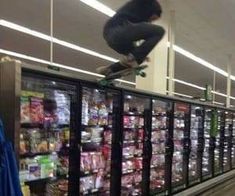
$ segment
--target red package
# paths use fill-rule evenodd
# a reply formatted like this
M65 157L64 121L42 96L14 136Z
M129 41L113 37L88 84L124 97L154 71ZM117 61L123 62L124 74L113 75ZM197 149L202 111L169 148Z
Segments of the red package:
M136 183L140 183L142 180L142 172L136 172L134 175L134 182Z
M83 172L87 172L91 170L91 156L87 153L81 153L81 163L80 170Z
M141 162L143 162L142 158L136 158L135 161L135 169L137 169L138 170L143 168L143 163Z
M139 140L143 141L144 137L144 130L143 129L139 129L138 132L138 140Z
M108 130L104 131L104 142L110 144L111 144L112 140L112 134L111 130Z
M141 156L143 153L143 143L138 143L136 146L135 153L134 154L138 156Z
M106 160L111 159L111 146L109 145L104 145L102 148L103 159L104 158Z
M44 113L43 100L39 98L33 97L31 97L30 100L30 114L31 122L34 123L43 123L44 115Z
M122 176L122 186L127 187L129 185L133 184L134 178L133 174L127 174L129 175Z
M104 169L105 165L104 164L104 160L101 153L90 153L91 157L91 169L93 170Z

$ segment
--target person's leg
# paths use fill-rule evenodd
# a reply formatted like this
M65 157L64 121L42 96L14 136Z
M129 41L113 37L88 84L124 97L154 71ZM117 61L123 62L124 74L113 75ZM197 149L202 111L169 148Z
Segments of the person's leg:
M109 70L109 66L105 66L98 68L97 72L102 74L107 75L111 72L116 72L126 68L125 64L135 64L136 60L139 65L145 60L147 56L164 35L165 31L161 26L153 25L148 23L144 23L134 24L131 23L127 25L120 26L110 29L108 33L104 36L109 46L113 49L120 54L126 55L128 57L121 60L121 64L116 62ZM138 41L143 40L145 41L139 46L134 46L134 42ZM127 60L129 62L123 62Z
M162 38L165 32L163 28L159 26L146 23L141 23L139 24L133 24L123 29L122 33L118 34L123 38L122 42L127 43L132 43L139 40L144 40L142 44L140 46L134 47L129 51L129 55L133 55L136 60L138 64L140 64L145 60L148 55Z

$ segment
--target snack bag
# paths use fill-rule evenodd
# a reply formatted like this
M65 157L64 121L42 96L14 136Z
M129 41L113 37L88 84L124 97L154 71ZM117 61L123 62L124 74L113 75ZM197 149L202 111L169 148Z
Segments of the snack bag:
M81 153L81 166L80 170L83 172L86 172L91 170L91 155L90 157L89 153Z
M94 102L93 102L89 109L89 118L88 125L97 125L98 123L99 116L98 114L98 110L99 110L96 103Z
M44 112L43 101L41 98L33 97L31 97L30 100L30 114L31 122L34 123L43 123L44 116Z
M30 123L30 106L29 97L23 97L22 95L21 100L21 123Z
M98 124L101 125L108 125L108 111L106 105L104 103L100 104L100 105L98 113L99 117L99 121Z

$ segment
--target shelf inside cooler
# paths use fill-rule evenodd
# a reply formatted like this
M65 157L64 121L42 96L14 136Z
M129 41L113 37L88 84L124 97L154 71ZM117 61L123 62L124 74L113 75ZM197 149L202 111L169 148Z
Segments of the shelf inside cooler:
M123 170L122 173L124 175L136 172L142 171L142 169L130 169L128 170Z
M28 180L24 181L25 184L30 185L32 186L33 184L44 183L52 182L58 180L63 179L67 179L68 177L68 175L59 175L61 176L51 177L43 178L32 180Z
M36 156L50 155L51 154L56 152L40 152L42 153L38 152L40 153L27 153L18 155L21 157L19 158L30 158L28 157L32 158Z
M160 117L164 117L163 118L167 117L167 114L165 112L164 114L160 113L159 114L153 113L152 116L154 117L158 117L156 118Z

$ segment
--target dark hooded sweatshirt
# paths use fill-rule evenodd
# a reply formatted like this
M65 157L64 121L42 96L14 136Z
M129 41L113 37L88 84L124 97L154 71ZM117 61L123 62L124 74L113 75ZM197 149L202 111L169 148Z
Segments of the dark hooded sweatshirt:
M156 15L161 16L162 10L160 5L157 0L131 0L118 10L116 14L110 19L109 19L105 25L104 30L104 34L106 34L105 32L109 29L118 26L126 24L127 22L136 23L144 22L148 22L151 17L151 16Z

